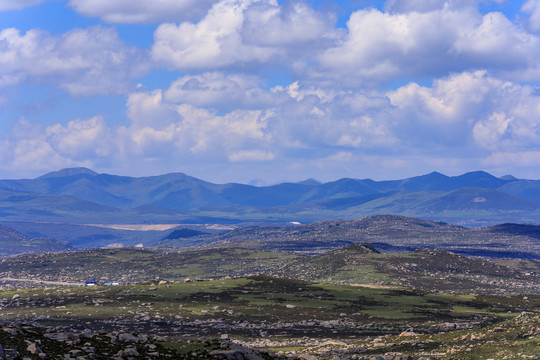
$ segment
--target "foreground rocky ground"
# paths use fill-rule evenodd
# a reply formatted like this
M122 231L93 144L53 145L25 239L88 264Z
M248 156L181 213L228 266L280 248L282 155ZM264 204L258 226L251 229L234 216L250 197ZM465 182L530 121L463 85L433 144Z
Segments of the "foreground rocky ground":
M437 250L425 250L399 254L380 254L369 244L360 243L314 256L232 248L189 251L151 251L136 249L103 249L2 258L0 265L0 359L128 359L329 360L526 359L540 359L540 263L536 261L471 258ZM95 278L100 286L84 287L85 279Z
M5 359L139 359L225 359L233 360L290 359L310 360L319 359L419 360L438 359L540 359L540 319L538 314L523 313L510 320L483 328L463 329L445 329L432 333L417 333L412 327L397 335L374 335L357 338L353 336L338 340L334 337L324 338L311 338L305 336L301 338L282 337L260 338L230 338L228 334L223 334L219 338L191 340L181 339L172 340L167 337L153 334L127 332L122 330L96 331L79 324L56 326L45 326L34 323L6 323L0 331L0 358Z
M0 292L0 340L5 358L58 359L225 359L231 360L288 359L312 360L317 359L536 359L540 358L540 297L535 295L455 295L407 289L326 284L262 276L255 277L174 283L165 280L122 286L24 288L10 288Z

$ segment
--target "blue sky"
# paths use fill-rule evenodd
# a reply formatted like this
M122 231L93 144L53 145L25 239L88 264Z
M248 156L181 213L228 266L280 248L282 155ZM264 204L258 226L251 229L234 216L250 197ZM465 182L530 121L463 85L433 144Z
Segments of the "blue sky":
M220 0L0 0L0 178L28 178L65 167L84 166L100 172L137 176L182 172L210 181L267 184L311 178L327 181L343 177L385 179L402 178L437 171L451 175L482 169L499 176L509 174L524 178L540 179L540 0L379 0L332 1Z

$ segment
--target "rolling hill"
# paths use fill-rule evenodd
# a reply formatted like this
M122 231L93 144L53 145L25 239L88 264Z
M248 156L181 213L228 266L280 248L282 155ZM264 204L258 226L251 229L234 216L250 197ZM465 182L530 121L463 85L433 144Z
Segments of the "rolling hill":
M505 225L503 231L500 227L492 227L472 229L433 221L394 215L373 215L355 220L334 220L318 222L310 224L283 227L273 226L264 226L240 228L222 235L204 239L212 247L238 247L257 250L286 251L313 255L358 243L370 243L376 248L385 252L401 252L422 249L439 249L464 254L500 258L517 258L540 259L540 244L538 240L538 234L531 231L510 231L511 225Z
M63 243L50 238L30 238L10 228L0 225L0 256L6 256L24 253L53 252L71 250L74 248L71 244Z

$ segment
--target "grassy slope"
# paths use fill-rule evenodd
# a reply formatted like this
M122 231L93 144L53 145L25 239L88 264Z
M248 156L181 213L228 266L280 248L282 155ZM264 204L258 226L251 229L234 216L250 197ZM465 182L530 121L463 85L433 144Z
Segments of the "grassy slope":
M0 263L0 277L81 283L90 278L103 282L133 283L153 280L157 278L175 281L190 278L219 278L227 276L237 277L252 274L262 274L329 283L358 284L396 286L434 291L444 291L462 293L501 293L509 291L520 293L540 293L540 262L526 261L502 261L496 262L475 258L469 258L441 251L422 251L398 254L378 254L360 243L314 257L309 257L288 253L282 253L233 248L164 253L130 249L97 249L78 252L28 256L2 259Z
M0 259L0 274L4 277L11 277L47 280L54 281L83 282L87 279L92 278L102 282L115 282L128 283L148 281L158 278L173 280L182 280L187 277L204 278L218 278L226 276L237 276L272 271L279 268L285 263L298 257L297 255L269 252L260 252L243 249L219 249L207 251L190 251L179 253L157 253L143 250L125 249L95 249L68 253L46 254Z
M0 256L5 256L23 253L41 252L58 251L69 250L73 248L72 245L60 242L50 238L30 238L10 228L0 225Z
M272 350L281 351L289 349L304 350L328 358L333 357L331 349L362 349L366 356L394 352L416 354L433 352L443 354L437 358L450 359L486 359L490 357L501 358L506 354L534 355L539 344L538 315L519 315L524 310L531 312L539 311L540 297L511 297L460 295L386 289L372 289L338 285L329 285L266 277L235 279L160 285L150 284L87 288L55 288L1 291L2 306L10 309L0 315L3 321L32 321L40 316L38 323L57 326L84 323L86 327L99 329L117 320L124 330L143 332L146 326L158 326L161 334L170 335L172 340L188 337L218 337L220 332L215 324L236 326L226 330L234 339L250 342L261 340L259 333L247 332L241 324L246 324L265 331L267 339L274 342ZM337 340L325 346L312 346L306 337ZM9 346L17 340L0 331L0 339ZM401 331L414 326L414 334L399 337ZM286 337L303 338L293 348ZM179 349L183 344L170 342L161 344ZM44 343L50 355L54 353L54 344ZM94 337L91 344L101 348L100 337ZM456 327L464 330L438 333L444 329L449 330ZM505 323L488 325L501 320ZM32 340L41 338L35 333ZM289 326L293 321L299 325Z
M325 221L299 226L241 228L216 238L217 242L216 246L229 246L256 249L303 252L308 254L319 253L359 242L369 242L386 251L406 251L425 248L433 248L484 256L540 259L540 246L536 237L491 230L492 228L470 229L432 221L393 215L376 215L354 220L339 220Z

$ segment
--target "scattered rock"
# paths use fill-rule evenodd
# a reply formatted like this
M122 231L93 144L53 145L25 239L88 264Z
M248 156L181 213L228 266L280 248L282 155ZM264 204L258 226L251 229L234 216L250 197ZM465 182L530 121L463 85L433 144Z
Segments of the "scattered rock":
M27 346L26 350L33 354L38 354L43 352L41 350L36 343L31 343Z

